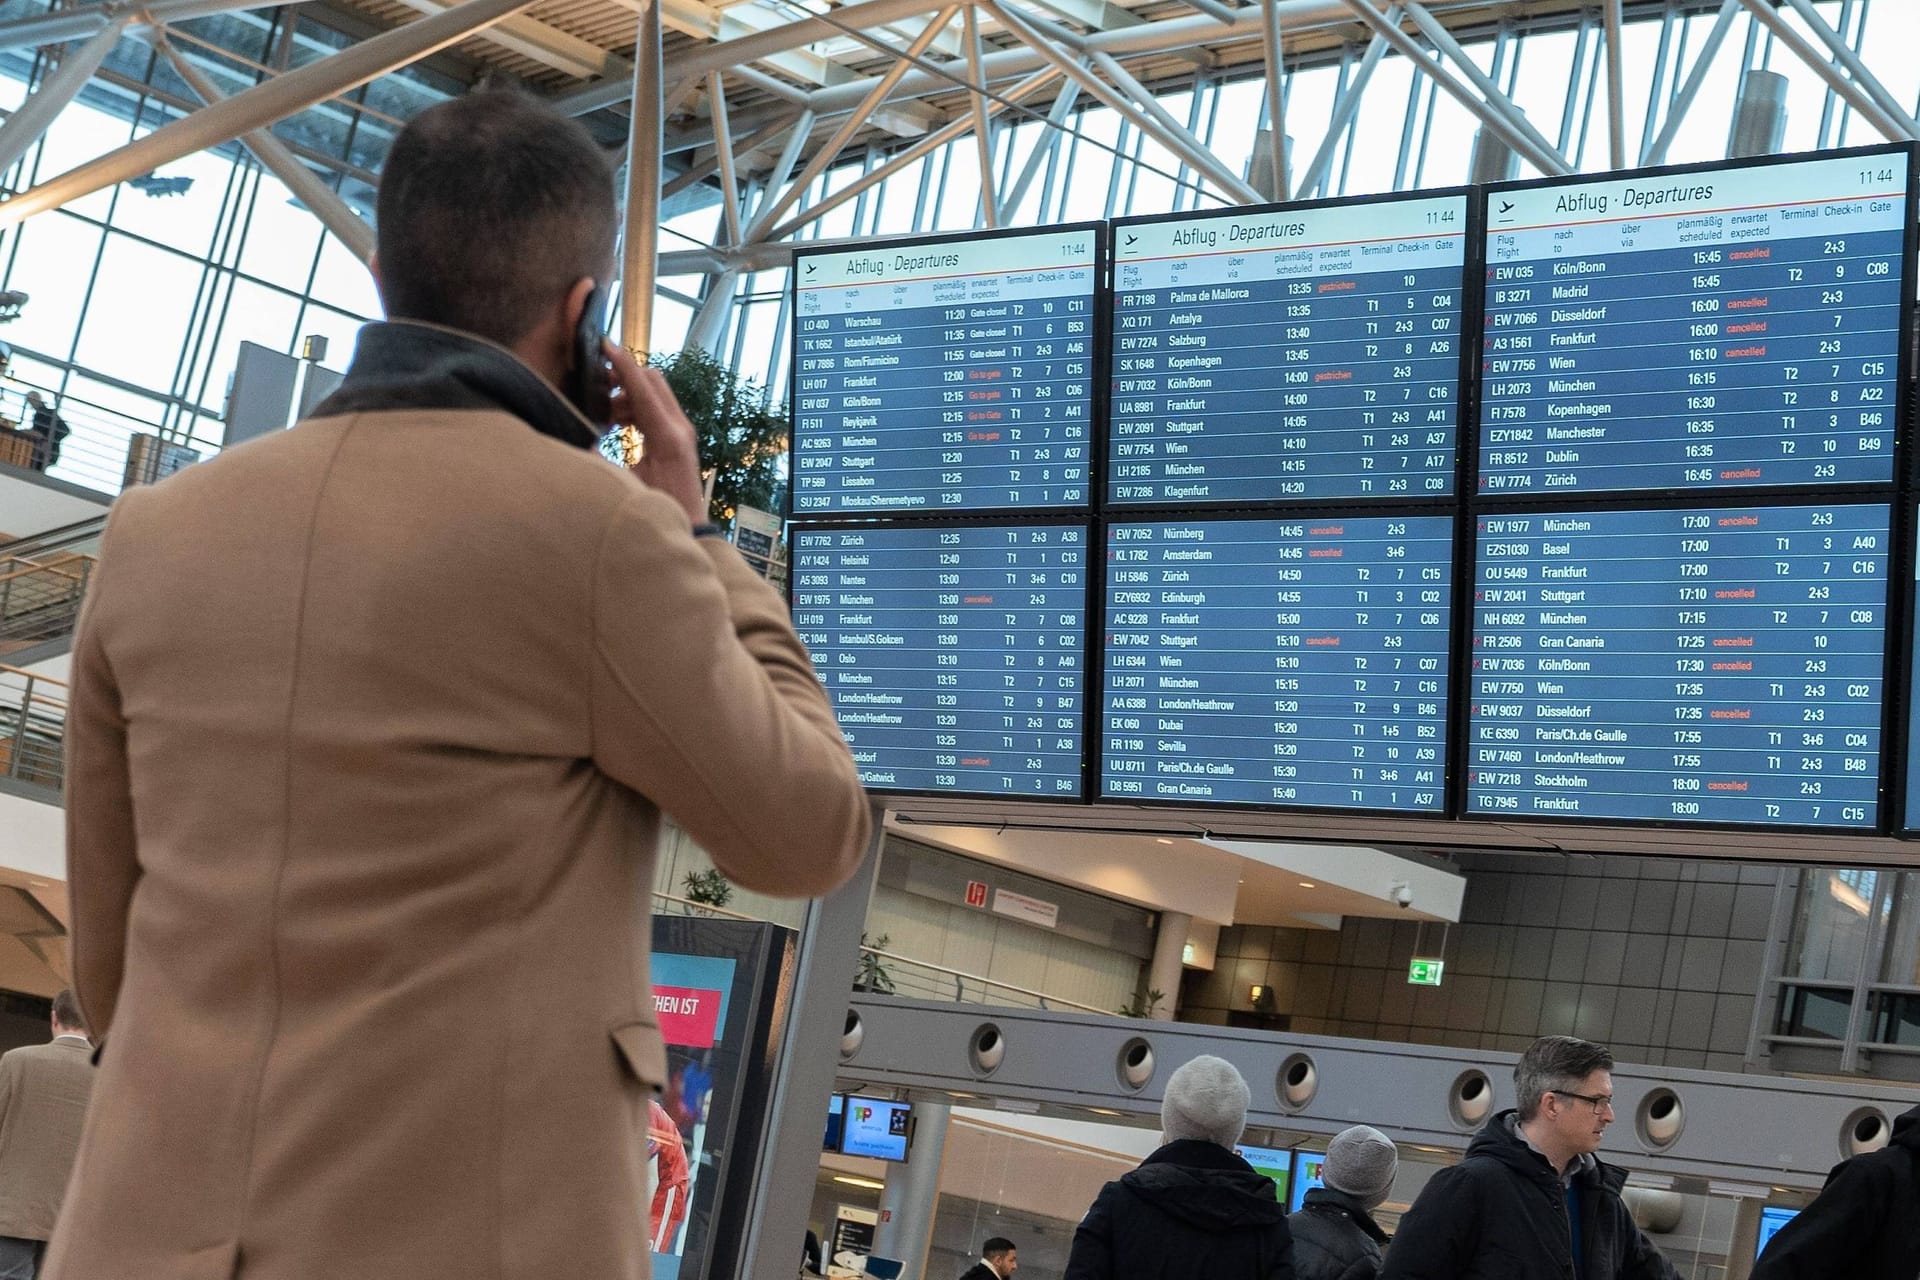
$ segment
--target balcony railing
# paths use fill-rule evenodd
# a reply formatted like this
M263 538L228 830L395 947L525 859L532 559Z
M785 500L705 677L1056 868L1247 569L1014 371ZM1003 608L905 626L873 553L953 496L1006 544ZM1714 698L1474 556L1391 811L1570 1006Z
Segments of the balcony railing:
M59 679L0 664L0 777L57 790L63 785L63 739L68 707L68 685Z
M983 976L934 964L865 945L860 949L863 961L852 981L861 989L878 994L892 994L910 998L992 1006L1057 1010L1112 1015L1116 1012ZM655 913L673 915L714 915L750 921L756 917L655 891L653 898Z

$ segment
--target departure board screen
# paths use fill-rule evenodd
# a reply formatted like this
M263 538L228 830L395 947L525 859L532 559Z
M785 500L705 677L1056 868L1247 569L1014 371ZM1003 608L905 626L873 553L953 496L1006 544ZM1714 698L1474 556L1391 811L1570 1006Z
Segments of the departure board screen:
M871 789L1079 800L1083 787L1084 616L1088 597L1087 527L1074 523L797 529L792 535L794 621L833 703L863 780Z
M1886 483L1892 480L1908 225L1912 221L1907 152L1902 149L1776 164L1493 189L1485 194L1487 253L1479 493L1491 495L1660 489L1711 490L1757 485Z
M1107 534L1101 796L1113 799L1440 812L1443 808L1453 534L1450 515L1293 519L1214 519L1110 525Z
M796 324L793 385L793 514L798 517L1024 509L1084 509L1090 505L1097 340L1095 311L1101 229L1079 226L1024 233L795 255Z
M1877 504L1492 514L1477 517L1466 807L1469 814L1869 828L1877 822L1890 508Z
M1115 224L1109 470L1109 504L1195 504L1283 499L1432 497L1454 492L1468 196L1463 192L1435 197L1242 211Z

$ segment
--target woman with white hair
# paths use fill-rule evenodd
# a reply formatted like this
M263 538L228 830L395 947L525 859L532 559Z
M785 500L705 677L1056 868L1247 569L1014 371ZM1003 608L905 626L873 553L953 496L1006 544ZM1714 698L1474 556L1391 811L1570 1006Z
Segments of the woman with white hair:
M1274 1185L1231 1149L1243 1133L1251 1093L1239 1071L1223 1059L1204 1055L1185 1064L1168 1078L1162 1105L1164 1143L1137 1168L1104 1187L1076 1231L1064 1280L1177 1280L1293 1280L1291 1241L1284 1207L1277 1199Z

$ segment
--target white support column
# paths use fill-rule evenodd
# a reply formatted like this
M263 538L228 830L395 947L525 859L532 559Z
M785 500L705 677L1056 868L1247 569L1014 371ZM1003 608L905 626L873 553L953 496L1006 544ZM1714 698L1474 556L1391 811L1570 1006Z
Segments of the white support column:
M1284 85L1283 36L1278 0L1257 0L1262 10L1267 110L1269 131L1268 143L1273 189L1276 199L1283 200L1289 198L1290 186L1287 170L1286 142L1284 118Z
M1605 0L1603 9L1606 44L1606 66L1609 112L1609 166L1616 171L1626 167L1624 88L1622 34L1623 23L1622 0Z
M1148 969L1147 986L1149 992L1160 991L1163 997L1148 1011L1148 1016L1156 1020L1172 1021L1176 1015L1184 964L1185 946L1190 934L1192 919L1190 914L1164 910L1160 914L1153 955Z
M653 311L656 289L661 182L663 102L661 0L636 0L638 11L632 87L632 109L627 160L627 184L624 221L621 308L621 344L642 361L651 348Z
M964 42L971 85L970 99L979 171L981 211L987 229L997 228L1001 219L994 182L992 127L988 111L976 10L969 4L964 15Z
M922 1278L931 1244L945 1144L951 1122L951 1106L947 1103L915 1099L913 1103L913 1129L907 1162L890 1166L880 1201L880 1222L876 1228L873 1249L876 1256L904 1261L903 1275Z
M1741 6L1742 0L1723 0L1722 6L1685 82L1668 107L1667 116L1657 137L1643 155L1642 164L1650 166L1661 165L1709 71Z

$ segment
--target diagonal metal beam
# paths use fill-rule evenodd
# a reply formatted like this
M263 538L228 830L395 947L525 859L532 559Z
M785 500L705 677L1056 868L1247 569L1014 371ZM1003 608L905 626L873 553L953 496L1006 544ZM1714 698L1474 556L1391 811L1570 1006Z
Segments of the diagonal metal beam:
M1686 80L1667 108L1666 118L1658 135L1642 156L1642 164L1652 166L1664 164L1668 150L1676 137L1731 27L1733 19L1741 8L1742 0L1724 0Z
M898 82L959 12L960 5L950 5L935 16L898 61L876 81L862 102L815 153L801 173L786 190L756 213L744 236L746 243L763 239L775 220L801 198L808 186L830 166L858 130L865 125L871 112L891 93Z
M153 170L182 157L233 140L436 52L530 6L535 0L465 0L458 7L383 34L275 78L161 128L110 153L0 203L0 226L14 225L28 217Z
M1093 60L1119 88L1112 87L1055 47L1066 33L1040 29L1032 19L1016 14L997 0L984 0L987 7L1008 30L1088 93L1154 138L1232 199L1246 204L1261 199L1254 189L1207 150L1110 56L1096 52Z
M375 249L375 231L343 202L336 192L291 153L266 127L243 134L242 141L260 163L277 177L363 265L369 262ZM163 32L156 32L152 41L178 75L209 107L227 100L206 74L184 57Z
M1217 159L1209 149L1162 106L1155 95L1123 68L1113 56L1104 52L1093 52L1092 62L1138 105L1145 118L1140 127L1235 201L1242 203L1259 203L1263 196L1236 172Z
M1014 216L1038 175L1048 162L1048 157L1057 152L1061 140L1066 134L1065 124L1075 105L1080 89L1077 82L1070 81L1062 87L1050 109L1042 135L1035 145L1024 168L1005 198L1002 211L1007 218Z
M754 152L759 150L770 142L787 134L798 117L798 112L791 113L766 125L751 134L744 140L734 144L730 153L730 161L737 174L739 166ZM709 149L707 154L698 156L689 161L689 168L663 186L663 201L720 173L719 157Z
M1461 82L1398 27L1387 24L1367 0L1342 0L1346 7L1389 41L1408 60L1543 173L1553 177L1573 173L1572 166L1553 148L1529 136L1531 128L1523 129L1492 103ZM1409 13L1416 12L1419 6L1409 4Z
M0 174L12 167L49 129L59 115L86 86L125 31L126 19L122 17L108 22L83 45L66 53L52 73L0 127Z
M993 168L993 137L981 64L982 54L976 11L970 4L964 15L964 41L971 89L969 96L979 168L980 206L987 229L997 229L1000 219Z
M1785 0L1829 49L1834 59L1842 65L1860 88L1865 91L1890 119L1904 131L1902 136L1908 139L1920 137L1920 123L1906 113L1901 105L1847 43L1806 0Z
M767 241L781 240L842 204L852 199L973 128L970 116L963 116L930 134L847 186L806 208L768 234ZM990 116L999 114L1009 104L1016 104L1059 78L1061 73L1057 69L1049 67L1036 72L999 95L989 109Z
M1450 57L1488 106L1505 119L1509 127L1523 135L1531 144L1566 167L1560 172L1570 172L1572 167L1554 145L1529 121L1525 115L1466 52L1452 35L1422 3L1406 0L1405 8L1410 18L1435 48ZM1364 6L1371 12L1372 0Z
M1359 109L1369 80L1388 47L1385 37L1376 32L1370 41L1358 67L1333 107L1326 133L1300 181L1299 191L1304 195L1315 191L1327 173L1342 136L1347 131ZM1385 13L1384 22L1398 25L1401 8L1396 4Z
M715 71L708 76L709 102L715 129L716 153L723 198L724 221L728 245L738 245L742 239L742 223L732 138L721 75Z
M0 23L0 52L89 38L112 20L122 19L132 26L162 24L221 13L274 7L281 0L151 0L134 11L114 2L83 5Z
M1776 40L1812 69L1884 136L1891 140L1908 140L1920 136L1920 126L1898 110L1890 112L1862 85L1843 71L1844 63L1837 65L1783 19L1776 9L1760 0L1743 0L1749 12L1770 31ZM1857 67L1859 62L1848 50L1848 56Z

